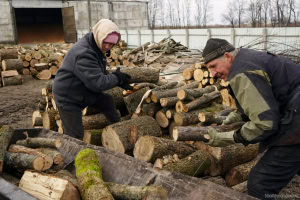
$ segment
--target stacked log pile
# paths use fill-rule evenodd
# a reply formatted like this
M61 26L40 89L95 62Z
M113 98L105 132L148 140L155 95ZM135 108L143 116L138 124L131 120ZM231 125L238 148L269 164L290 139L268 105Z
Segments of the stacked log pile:
M0 86L2 85L3 87L11 85L19 85L23 83L23 78L19 75L22 71L23 66L22 65L22 60L19 59L18 54L18 50L15 48L3 48L1 49L0 50L0 63L1 81Z
M25 75L30 75L36 78L43 80L48 80L55 76L58 69L60 67L65 56L72 44L63 44L59 45L47 44L40 44L33 47L19 46L20 57L22 60L22 73Z

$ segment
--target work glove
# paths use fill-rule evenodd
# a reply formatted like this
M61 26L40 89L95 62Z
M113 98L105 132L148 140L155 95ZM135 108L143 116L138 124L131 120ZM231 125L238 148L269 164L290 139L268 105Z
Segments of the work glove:
M129 81L131 78L131 76L125 73L120 72L120 67L118 67L116 71L112 72L113 74L117 76L118 80L119 81L118 86L126 90L132 90L133 88L133 87L129 85Z
M212 128L211 127L208 131L210 138L209 142L207 144L214 147L224 147L230 145L235 144L234 138L233 136L235 131L225 132L219 132Z
M231 124L233 123L242 121L242 118L240 114L236 112L231 112L226 118L223 122L222 125L226 125Z

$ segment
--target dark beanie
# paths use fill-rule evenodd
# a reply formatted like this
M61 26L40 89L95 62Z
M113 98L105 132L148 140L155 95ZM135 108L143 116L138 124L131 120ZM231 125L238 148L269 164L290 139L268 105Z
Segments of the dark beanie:
M233 46L225 40L216 38L212 38L207 41L207 42L202 55L204 59L205 64L219 57L224 55L225 52L230 52L234 50L236 48Z

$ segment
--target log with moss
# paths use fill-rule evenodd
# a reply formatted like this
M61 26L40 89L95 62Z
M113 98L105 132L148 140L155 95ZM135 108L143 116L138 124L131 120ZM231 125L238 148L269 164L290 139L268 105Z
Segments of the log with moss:
M76 155L75 160L76 175L79 185L80 192L83 199L84 200L94 200L103 199L110 200L114 199L112 195L105 184L102 178L102 168L99 162L98 157L98 156L94 150L89 149L86 149L82 150Z
M5 125L1 127L0 128L0 173L2 173L3 169L5 154L7 150L9 144L13 134L13 129L9 126Z
M174 163L169 163L162 168L169 171L178 172L187 175L192 176L196 176L203 175L204 173L210 166L211 160L210 162L210 157L208 153L204 151L198 150L190 155Z
M102 133L102 129L96 129L92 130L85 130L84 133L83 141L89 144L97 145L98 146L102 146L102 141L101 137Z
M18 140L16 143L16 144L21 145L27 147L35 148L42 147L59 148L63 145L62 144L61 140L57 139L49 138L45 138L37 137L35 138L29 138L22 140Z

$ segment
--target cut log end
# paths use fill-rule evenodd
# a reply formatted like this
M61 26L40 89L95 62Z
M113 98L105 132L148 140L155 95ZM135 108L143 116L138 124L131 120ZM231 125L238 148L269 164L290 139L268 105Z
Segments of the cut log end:
M133 154L134 154L134 157L147 162L150 162L152 158L152 155L154 151L153 141L151 137L145 136L143 137L142 137L136 142ZM148 144L149 145L144 145L144 144Z
M44 158L40 157L37 157L33 162L33 168L38 171L40 171L44 170L45 166L45 162Z
M109 126L104 129L103 128L102 139L102 143L104 147L114 151L116 152L125 153L125 148L120 139L117 133Z

